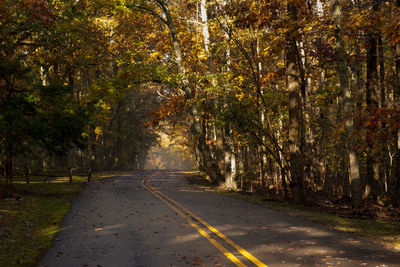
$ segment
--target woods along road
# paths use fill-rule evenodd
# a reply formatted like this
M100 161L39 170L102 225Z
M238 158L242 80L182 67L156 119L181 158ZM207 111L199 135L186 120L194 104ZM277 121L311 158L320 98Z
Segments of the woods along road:
M258 205L244 202L203 190L187 183L182 171L159 171L138 173L95 182L89 185L86 189L75 201L53 246L39 264L39 266L59 267L90 266L100 267L139 266L157 267L162 266L400 266L400 253L386 249L374 243L347 233L332 230L304 219L300 216L292 216Z

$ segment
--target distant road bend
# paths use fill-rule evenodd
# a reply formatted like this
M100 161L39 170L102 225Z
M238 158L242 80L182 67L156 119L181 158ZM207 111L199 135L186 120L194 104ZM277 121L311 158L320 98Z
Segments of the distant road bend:
M203 190L188 184L184 176L184 172L174 171L159 171L131 174L93 183L75 200L72 208L54 245L38 266L97 266L146 266L150 267L167 266L394 266L400 266L400 253L383 247L350 234L336 231L308 221L299 216L291 216L257 205L244 202Z

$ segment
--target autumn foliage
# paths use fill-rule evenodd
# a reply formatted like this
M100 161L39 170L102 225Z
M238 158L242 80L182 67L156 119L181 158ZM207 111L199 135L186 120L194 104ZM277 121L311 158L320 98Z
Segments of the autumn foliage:
M20 99L29 114L30 104L42 102L31 84L67 86L71 91L67 92L69 108L53 110L76 115L78 110L83 114L81 138L68 139L76 146L71 149L70 161L111 168L142 166L149 147L157 142L153 131L166 125L173 136L173 129L186 129L184 137L200 168L215 182L232 189L248 190L305 203L321 197L336 201L351 199L353 207L358 209L370 203L382 205L398 205L400 192L399 100L400 96L400 1L300 0L274 1L177 0L121 1L29 1L1 1L1 59L9 68L2 68L1 84L2 105L11 107L11 99ZM3 144L25 139L22 131L12 139L6 139L22 128L0 117L11 132L1 131ZM17 152L12 145L2 145L2 154L26 155L27 151ZM10 156L3 156L4 170L10 165ZM52 152L45 148L44 153L49 159ZM11 87L10 76L16 77ZM46 148L40 140L37 146Z

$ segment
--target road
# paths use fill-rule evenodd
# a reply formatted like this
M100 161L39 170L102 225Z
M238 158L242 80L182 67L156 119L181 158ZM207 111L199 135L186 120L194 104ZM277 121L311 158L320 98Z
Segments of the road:
M95 182L89 185L75 201L53 246L39 264L40 267L73 267L78 266L111 267L146 266L150 267L169 266L400 266L400 253L383 247L348 233L342 233L308 221L300 216L292 216L258 205L244 202L200 189L187 183L181 171L160 171L138 173Z

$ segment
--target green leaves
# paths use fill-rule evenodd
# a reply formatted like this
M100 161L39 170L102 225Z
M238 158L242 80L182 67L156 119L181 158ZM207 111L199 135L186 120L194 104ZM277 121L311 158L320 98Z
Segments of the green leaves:
M72 87L68 86L64 86L59 84L47 86L39 86L39 100L37 104L38 120L38 125L41 125L40 134L36 137L40 142L43 147L47 150L60 154L66 153L73 143L78 146L83 146L82 133L89 120L87 112L87 107L80 105L74 100Z

